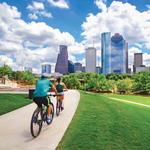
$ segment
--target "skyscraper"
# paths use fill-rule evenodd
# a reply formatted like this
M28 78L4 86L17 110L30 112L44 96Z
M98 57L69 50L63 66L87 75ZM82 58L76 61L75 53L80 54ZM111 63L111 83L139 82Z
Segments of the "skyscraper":
M115 35L111 37L111 72L114 73L112 72L117 73L127 73L127 61L126 63L127 59L127 51L126 42L122 36L123 35L121 35L118 33L115 34Z
M65 45L60 45L59 49L60 47L60 53L58 55L57 62L56 63L55 72L58 72L62 74L67 74L68 72L68 55L67 46Z
M118 73L122 74L123 73L127 73L128 69L128 45L124 39L121 35L117 33L113 36L111 38L111 36L110 32L105 32L107 33L102 33L101 37L102 51L102 73L105 74L114 73Z
M86 49L86 69L85 67L86 72L96 72L96 49L94 47L90 47Z
M42 64L42 72L41 70L42 74L44 73L51 74L51 65L46 63L47 64Z
M111 73L111 33L109 32L104 32L106 33L102 33L101 36L101 57L102 71L103 74L107 74Z
M74 64L74 71L77 72L82 72L82 64L78 62Z
M70 73L74 73L74 63L72 61L68 60L68 72Z
M134 61L133 70L134 74L136 71L136 67L142 67L143 65L143 54L141 53L134 53Z

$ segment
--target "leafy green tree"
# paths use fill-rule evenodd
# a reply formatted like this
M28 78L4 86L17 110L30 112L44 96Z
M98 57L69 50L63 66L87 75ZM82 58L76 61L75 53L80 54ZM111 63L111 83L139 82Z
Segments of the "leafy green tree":
M81 84L79 80L78 79L75 74L70 74L72 75L67 75L63 77L63 81L69 89L80 89Z
M131 92L132 88L132 84L133 86L132 81L131 79L122 79L124 80L119 80L117 83L117 91L120 92L127 93Z
M7 75L9 79L12 79L12 72L13 72L11 68L12 67L10 67L7 65L2 66L4 67L0 67L0 76L2 77Z
M22 80L28 83L29 84L35 84L35 79L34 75L30 72L28 71L24 71L26 72L23 72Z
M141 93L139 92L143 93L148 94L150 93L150 72L140 72L136 74L133 76L134 83L133 86L133 91L137 92Z

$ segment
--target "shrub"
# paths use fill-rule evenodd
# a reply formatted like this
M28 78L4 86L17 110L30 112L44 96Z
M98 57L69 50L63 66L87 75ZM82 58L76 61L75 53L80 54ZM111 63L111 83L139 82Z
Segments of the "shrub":
M117 83L117 91L121 93L130 93L132 89L132 84L133 86L132 81L131 79L122 79L124 80L119 80Z

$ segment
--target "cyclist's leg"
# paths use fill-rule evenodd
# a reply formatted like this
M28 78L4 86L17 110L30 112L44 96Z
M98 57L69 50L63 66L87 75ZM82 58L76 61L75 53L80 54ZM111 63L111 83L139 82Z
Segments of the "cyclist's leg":
M51 101L49 97L44 97L43 102L44 105L47 106L48 110L47 108L48 113L47 111L49 117L51 113L51 106L50 108Z
M32 100L37 104L38 108L42 108L42 101L41 97L36 97Z
M60 96L61 104L61 108L63 111L64 107L64 95L62 95Z

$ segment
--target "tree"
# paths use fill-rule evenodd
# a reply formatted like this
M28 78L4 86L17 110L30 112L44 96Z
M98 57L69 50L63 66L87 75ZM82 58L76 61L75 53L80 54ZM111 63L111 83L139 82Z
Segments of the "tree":
M122 79L124 80L119 80L117 83L117 91L121 93L127 93L131 92L132 88L132 84L133 86L132 81L131 79Z
M9 79L12 79L12 72L13 72L11 68L12 67L10 67L7 65L2 66L4 67L0 67L0 76L2 77L7 75Z
M134 83L133 86L133 91L140 93L147 94L149 94L150 92L150 72L140 72L136 74L133 76Z

